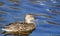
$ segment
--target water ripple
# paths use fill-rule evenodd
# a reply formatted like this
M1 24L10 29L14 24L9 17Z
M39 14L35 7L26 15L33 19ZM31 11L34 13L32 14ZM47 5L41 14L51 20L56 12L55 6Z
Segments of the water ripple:
M38 20L34 23L37 23L36 26L37 29L34 31L33 32L31 35L32 36L37 36L41 35L45 36L46 35L47 36L49 36L46 34L50 34L48 35L53 34L60 34L60 0L0 0L0 25L1 23L0 28L0 33L2 33L1 30L1 28L10 23L17 22L15 21L20 21L24 20L24 16L22 15L33 13L31 14L36 14L41 15L36 17L37 19ZM2 34L0 34L0 36L5 36ZM12 36L11 34L10 36ZM45 35L44 35L44 34L45 34Z
M4 2L0 2L0 6L4 6L5 5Z

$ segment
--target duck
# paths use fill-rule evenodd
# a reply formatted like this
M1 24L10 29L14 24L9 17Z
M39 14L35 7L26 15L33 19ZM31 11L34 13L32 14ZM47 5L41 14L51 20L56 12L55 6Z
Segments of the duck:
M5 26L3 26L5 27L1 29L6 32L3 33L6 34L16 34L20 35L20 34L24 35L28 35L28 34L32 33L32 30L33 32L36 28L35 22L33 21L35 20L34 15L30 14L26 14L24 20L25 21L14 22L9 24Z

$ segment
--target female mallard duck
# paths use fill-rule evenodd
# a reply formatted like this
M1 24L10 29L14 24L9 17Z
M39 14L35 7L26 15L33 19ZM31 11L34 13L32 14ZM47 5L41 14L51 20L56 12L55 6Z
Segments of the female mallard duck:
M6 32L4 33L6 34L30 34L34 29L35 31L35 26L34 19L35 19L33 15L31 14L27 14L25 17L25 21L23 22L15 22L5 26L5 27L1 29Z

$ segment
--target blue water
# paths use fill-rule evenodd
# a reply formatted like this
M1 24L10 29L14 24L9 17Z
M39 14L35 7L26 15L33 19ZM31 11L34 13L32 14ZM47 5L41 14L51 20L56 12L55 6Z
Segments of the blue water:
M36 14L41 14L44 16L38 16L35 18L39 18L35 21L36 23L36 30L32 32L29 36L60 36L59 33L60 35L60 0L18 0L14 2L10 0L0 0L0 32L0 36L4 36L4 34L1 34L3 31L1 31L2 27L10 23L12 23L18 21L23 21L24 19L24 15L27 14L31 14L29 13ZM1 6L1 4L2 4L2 5Z

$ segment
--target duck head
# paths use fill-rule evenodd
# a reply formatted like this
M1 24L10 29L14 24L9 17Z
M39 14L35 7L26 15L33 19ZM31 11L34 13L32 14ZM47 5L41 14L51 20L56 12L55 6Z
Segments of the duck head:
M35 17L34 19L34 15L30 14L27 14L25 17L25 22L28 23L34 23Z

